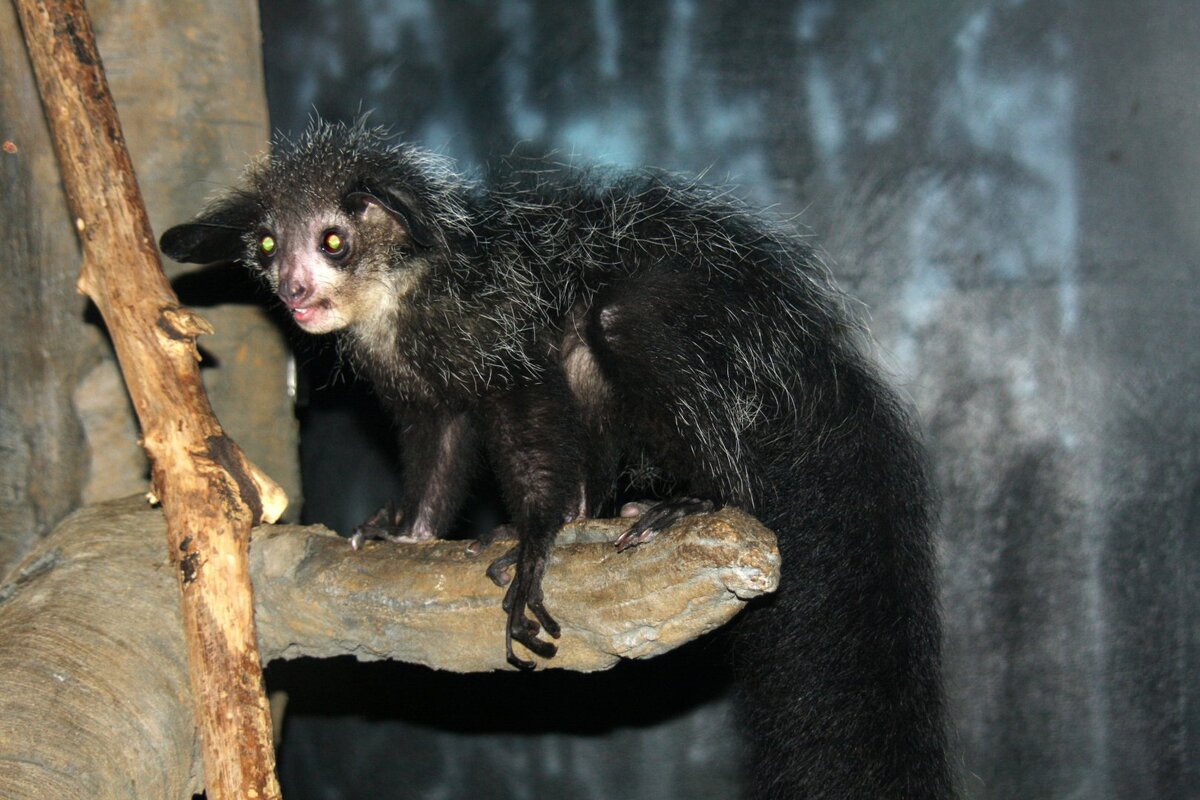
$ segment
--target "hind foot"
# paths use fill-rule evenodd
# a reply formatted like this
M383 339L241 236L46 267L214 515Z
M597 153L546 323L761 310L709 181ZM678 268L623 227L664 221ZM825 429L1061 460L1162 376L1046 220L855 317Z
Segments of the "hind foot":
M714 501L688 497L683 497L651 504L641 503L627 503L621 510L621 518L637 517L636 521L613 542L619 552L649 541L681 519L692 514L712 512L715 507Z

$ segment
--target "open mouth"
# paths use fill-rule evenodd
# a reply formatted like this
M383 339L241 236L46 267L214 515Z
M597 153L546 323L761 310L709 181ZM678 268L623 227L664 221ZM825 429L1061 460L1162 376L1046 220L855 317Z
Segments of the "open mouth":
M326 300L321 300L310 305L291 307L290 310L294 320L302 327L308 327L320 321L329 311L332 305Z
M292 309L292 313L296 321L301 323L311 321L320 311L320 306L309 306L307 307L297 307Z

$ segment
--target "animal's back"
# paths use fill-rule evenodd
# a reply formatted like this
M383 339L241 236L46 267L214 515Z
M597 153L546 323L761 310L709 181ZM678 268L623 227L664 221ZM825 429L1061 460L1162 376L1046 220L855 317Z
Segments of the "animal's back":
M784 578L777 596L747 612L732 640L754 755L748 776L761 797L947 797L953 794L945 754L939 674L940 637L935 586L931 498L921 451L907 412L862 351L860 331L847 314L840 296L806 246L712 189L643 173L557 200L565 225L576 225L577 235L551 237L571 244L550 260L562 265L577 261L587 300L586 342L613 396L613 418L625 421L623 434L685 492L746 506L779 534Z

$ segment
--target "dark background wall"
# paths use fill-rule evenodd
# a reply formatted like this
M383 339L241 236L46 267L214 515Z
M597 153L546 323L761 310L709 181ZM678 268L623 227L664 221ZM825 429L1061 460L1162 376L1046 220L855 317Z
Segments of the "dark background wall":
M365 108L409 138L474 164L508 150L557 151L620 164L651 163L729 183L813 232L843 285L864 302L884 363L918 408L943 498L940 538L948 681L963 783L972 798L1187 798L1200 786L1197 674L1200 489L1200 293L1195 286L1200 246L1200 5L1184 0L1017 0L705 1L488 2L267 0L262 4L268 89L274 125L298 131L311 112L346 120ZM731 796L737 755L721 676L702 645L682 654L602 676L445 677L407 668L340 664L284 666L271 679L293 692L281 770L288 797L551 797L694 798ZM311 390L304 410L307 516L346 530L395 490L386 427L363 421L371 402L327 375L319 353L304 351Z

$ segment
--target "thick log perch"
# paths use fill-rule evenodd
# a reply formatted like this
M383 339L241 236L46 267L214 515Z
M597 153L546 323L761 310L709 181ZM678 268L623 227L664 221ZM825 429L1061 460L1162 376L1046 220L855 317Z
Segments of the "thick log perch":
M370 541L360 553L348 553L347 541L322 528L279 526L257 531L250 560L258 595L257 612L264 659L352 654L363 660L392 659L460 672L514 669L505 661L501 590L484 575L484 568L512 544L500 542L476 556L468 555L463 541L440 541L404 546ZM684 520L650 544L619 554L612 543L629 521L597 520L569 525L559 534L544 583L547 604L562 627L558 656L540 663L546 667L586 671L608 669L621 659L646 658L664 653L726 623L750 598L775 590L779 561L773 534L743 512L726 511Z
M163 516L132 499L83 508L63 523L0 589L0 798L185 798L201 788L198 745L189 688L175 572L161 545ZM357 553L344 540L320 527L275 526L256 530L251 555L262 653L266 659L351 654L361 659L397 658L457 671L504 669L502 592L482 574L486 565L505 545L469 558L461 541L401 546L375 542ZM571 526L561 534L545 578L546 601L564 627L559 655L545 666L587 670L604 669L625 658L645 658L664 652L724 623L756 595L775 589L780 561L772 534L746 515L730 510L685 521L649 544L618 554L610 543L622 523L597 521Z

